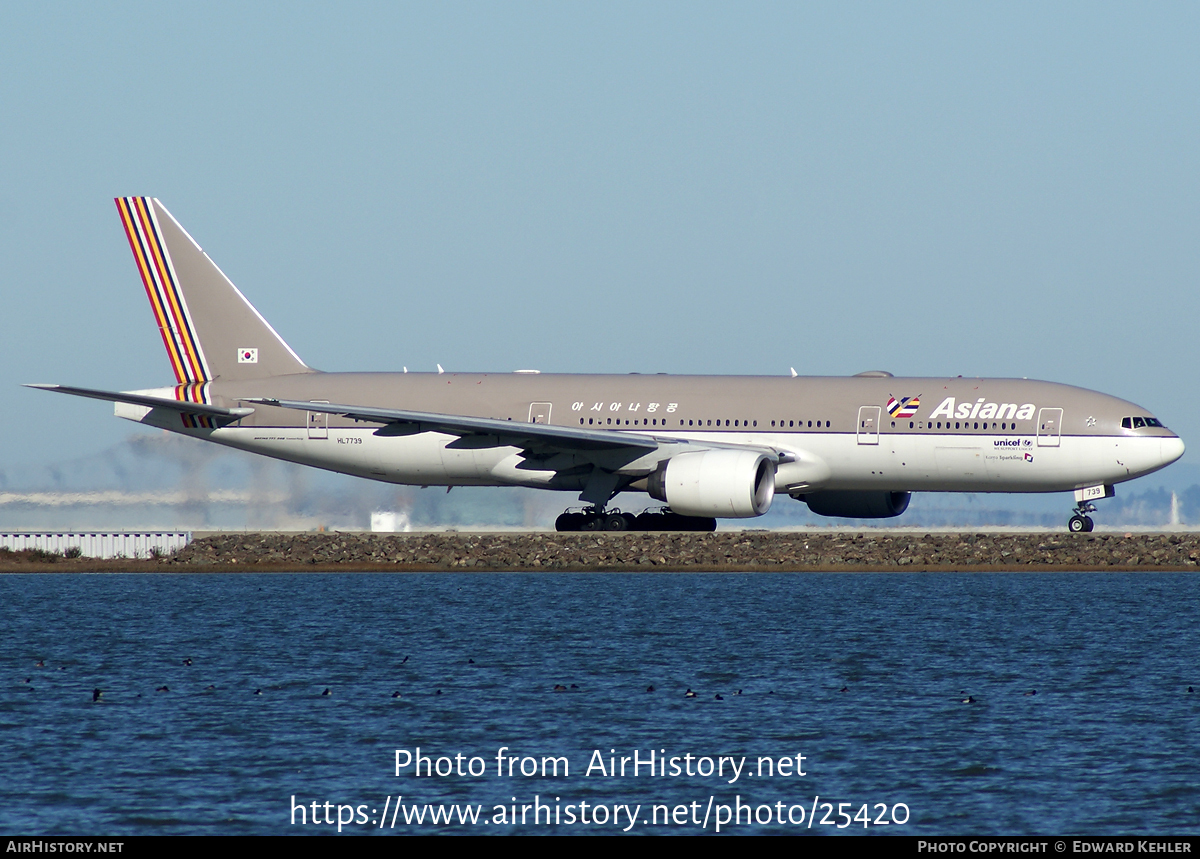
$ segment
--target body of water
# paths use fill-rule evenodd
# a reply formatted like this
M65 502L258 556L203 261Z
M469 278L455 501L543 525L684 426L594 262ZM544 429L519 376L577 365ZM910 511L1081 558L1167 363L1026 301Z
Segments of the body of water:
M244 834L337 832L375 833L451 831L486 832L766 832L954 834L1196 834L1200 829L1200 690L1200 590L1196 574L541 574L5 575L0 578L0 827L5 834Z

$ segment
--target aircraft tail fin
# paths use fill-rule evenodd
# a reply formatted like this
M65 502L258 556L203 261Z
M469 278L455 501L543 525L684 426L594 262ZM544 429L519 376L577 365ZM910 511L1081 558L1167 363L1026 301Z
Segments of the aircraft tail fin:
M115 201L178 384L206 382L216 380L246 380L282 375L312 372L156 198L124 197Z

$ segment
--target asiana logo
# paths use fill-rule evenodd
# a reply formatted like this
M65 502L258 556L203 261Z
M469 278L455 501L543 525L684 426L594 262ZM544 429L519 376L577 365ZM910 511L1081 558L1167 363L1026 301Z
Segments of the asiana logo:
M985 420L998 419L1033 420L1037 406L1028 403L1024 404L987 402L985 398L980 398L975 402L956 403L955 398L947 396L927 418L932 419L940 416L971 420L980 419Z

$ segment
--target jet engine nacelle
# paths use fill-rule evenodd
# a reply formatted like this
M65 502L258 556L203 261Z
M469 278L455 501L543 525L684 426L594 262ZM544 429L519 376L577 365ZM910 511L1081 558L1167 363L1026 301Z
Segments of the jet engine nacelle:
M666 502L673 512L686 516L728 518L748 518L762 515L768 511L773 500L775 487L775 464L767 455L753 451L733 450L707 450L680 454L660 464L658 470L647 479L647 491L655 499Z
M824 516L852 518L889 518L898 516L905 512L911 497L911 492L833 491L822 491L796 497L806 502L812 512Z

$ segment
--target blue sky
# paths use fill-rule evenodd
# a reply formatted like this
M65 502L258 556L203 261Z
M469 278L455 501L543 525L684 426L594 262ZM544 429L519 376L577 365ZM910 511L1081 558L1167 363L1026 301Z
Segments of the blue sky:
M1200 8L1192 4L172 4L0 4L1 385L12 407L0 427L0 468L73 459L140 431L102 405L19 388L24 381L130 389L170 383L172 377L111 198L129 194L157 195L310 366L328 370L448 369L761 374L847 374L880 367L902 375L1028 376L1099 389L1140 403L1199 446L1195 329L1200 312Z

